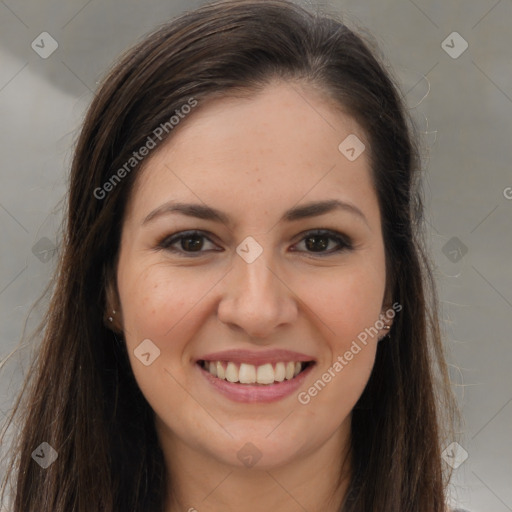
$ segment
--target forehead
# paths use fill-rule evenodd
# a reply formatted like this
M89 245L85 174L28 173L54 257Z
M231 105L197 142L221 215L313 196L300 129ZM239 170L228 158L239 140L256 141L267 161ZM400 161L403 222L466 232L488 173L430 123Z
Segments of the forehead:
M326 195L360 203L361 208L374 208L376 200L370 175L368 145L363 131L353 118L343 112L317 91L294 84L274 83L251 97L225 97L199 103L191 115L180 124L170 138L149 157L136 179L127 215L140 217L159 204L174 199L201 202L220 209L234 208L234 215L257 214L305 201L325 199ZM354 136L366 147L353 162L340 149L340 144L346 140L352 141Z

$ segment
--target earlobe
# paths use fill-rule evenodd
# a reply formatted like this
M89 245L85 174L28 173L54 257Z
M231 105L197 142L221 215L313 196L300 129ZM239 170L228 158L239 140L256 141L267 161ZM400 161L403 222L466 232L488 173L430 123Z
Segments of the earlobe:
M118 297L117 290L116 290L112 279L108 281L105 290L105 296L106 302L104 314L104 325L109 329L118 334L123 333L122 318Z
M382 334L379 336L378 340L380 341L387 337L389 337L389 332L391 328L392 324L393 323L389 321L389 323L386 323L383 327L381 331Z
M393 324L393 319L395 315L395 311L391 305L386 305L386 303L381 311L379 322L379 335L378 340L380 341L385 338L389 337L389 333ZM389 314L390 310L393 314L391 315Z

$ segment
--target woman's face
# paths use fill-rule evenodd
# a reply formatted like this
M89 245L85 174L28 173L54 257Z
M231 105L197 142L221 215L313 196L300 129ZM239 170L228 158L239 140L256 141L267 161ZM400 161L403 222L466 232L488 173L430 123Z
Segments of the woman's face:
M275 82L250 99L223 98L201 104L177 127L173 137L147 160L133 190L124 221L117 277L122 323L130 360L137 383L154 411L158 435L167 450L184 450L198 461L214 460L232 466L270 468L300 460L329 446L339 448L348 440L351 411L366 385L372 369L378 339L385 333L379 316L384 312L385 258L377 196L371 183L368 153L353 136L366 143L363 131L351 118L340 113L313 90Z

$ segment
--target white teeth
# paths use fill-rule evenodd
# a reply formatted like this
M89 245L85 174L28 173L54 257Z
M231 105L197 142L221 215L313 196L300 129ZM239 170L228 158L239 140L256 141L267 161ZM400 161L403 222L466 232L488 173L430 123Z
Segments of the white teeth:
M238 382L239 378L239 372L237 366L232 362L228 362L225 374L225 379L229 381L230 382Z
M272 364L268 363L261 366L258 366L256 379L258 383L263 384L270 384L274 383L275 379L275 373Z
M295 363L291 362L286 363L285 377L288 381L289 380L293 378L295 369Z
M237 364L233 362L211 361L203 361L203 367L215 377L234 383L249 384L260 384L267 385L292 379L299 374L304 367L306 363L296 362L279 362L274 364L268 363L258 366L246 363Z
M254 365L246 364L241 362L239 372L239 382L245 384L251 384L256 382L256 369Z
M275 367L274 376L275 381L280 382L282 382L285 378L286 374L285 365L283 362L278 362Z
M217 377L221 379L225 379L225 372L224 367L223 367L221 362L219 361L218 360L216 364L217 370Z

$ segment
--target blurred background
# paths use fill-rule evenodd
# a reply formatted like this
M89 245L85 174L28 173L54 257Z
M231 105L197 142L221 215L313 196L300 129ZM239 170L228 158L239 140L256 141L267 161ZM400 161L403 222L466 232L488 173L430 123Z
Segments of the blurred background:
M451 375L466 422L460 444L446 444L443 459L455 469L451 492L453 501L473 512L512 512L512 170L512 4L511 0L387 0L333 0L301 4L333 13L341 13L349 26L370 32L395 75L422 136L425 173L424 187L431 246L441 301L442 326L451 365ZM50 282L55 266L64 197L73 148L86 107L92 99L98 82L116 57L162 21L205 3L198 0L102 0L0 0L0 297L0 362L19 346L24 331L28 335L37 326L48 299L35 303ZM26 339L20 349L0 368L0 424L12 406L34 345Z

